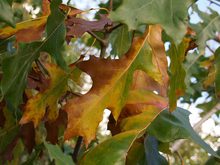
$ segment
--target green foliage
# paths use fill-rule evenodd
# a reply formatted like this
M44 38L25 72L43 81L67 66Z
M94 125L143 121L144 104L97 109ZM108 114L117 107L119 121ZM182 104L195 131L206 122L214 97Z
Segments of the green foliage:
M63 55L64 45L66 34L66 28L64 22L66 15L59 10L59 5L61 4L62 0L53 0L51 4L51 13L47 20L46 32L47 34L47 39L45 39L45 44L42 50L47 52L56 60L57 64L61 66L63 69L67 69L67 66L62 56Z
M4 97L7 103L8 104L15 110L22 101L23 92L26 86L28 74L32 66L32 63L39 57L40 49L43 43L39 42L33 42L35 43L25 44L20 44L18 49L14 56L9 55L3 59L2 64L2 70L4 74L4 75L1 82L1 93Z
M190 124L188 111L177 107L177 100L186 103L194 103L205 91L209 99L197 106L203 109L204 116L219 104L220 82L220 48L212 50L207 41L213 39L220 44L219 29L219 14L210 8L208 13L200 11L193 0L178 0L114 0L102 5L100 9L96 14L95 21L87 20L83 14L87 13L91 10L83 11L68 5L62 4L62 0L41 0L30 2L25 0L19 1L11 1L1 0L0 5L0 19L1 23L0 36L0 87L1 91L0 114L0 164L34 164L49 163L53 164L106 165L124 164L133 165L170 164L169 160L164 155L175 157L176 152L172 151L172 144L178 139L191 139L217 159L220 158L209 145L195 132ZM102 126L103 112L106 108L111 111L107 124L110 134L103 136ZM196 24L189 23L188 7L198 14L203 21ZM32 5L33 9L41 5L39 13L27 12L22 3ZM209 48L211 53L207 55L204 48ZM166 44L171 46L165 48ZM110 53L108 48L112 48Z
M130 32L128 31L128 27L125 25L124 25L120 27L111 33L109 40L112 45L112 49L111 53L115 55L118 55L120 57L126 53L129 49L131 45L132 36L132 32Z
M46 142L44 142L44 144L49 154L51 161L54 160L55 160L55 164L58 165L64 165L62 164L70 165L74 165L74 164L70 156L69 155L65 155L62 151L58 145L53 145Z
M206 41L211 39L215 39L216 35L216 32L219 32L220 28L220 15L215 11L210 8L209 9L210 14L206 13L203 12L199 10L197 5L194 5L193 8L202 20L202 22L197 24L191 24L191 27L196 31L197 35L196 34L197 41L196 41L200 49L204 49L205 47ZM202 51L201 53L203 53Z
M186 31L187 8L188 8L192 1L188 0L183 1L181 0L174 0L176 1L168 0L165 1L161 0L141 0L137 1L129 0L124 0L121 6L115 11L111 13L110 18L114 21L118 21L127 24L130 30L132 29L133 30L137 29L139 25L144 24L161 24L164 29L165 29L166 33L172 37L176 43L180 43L182 38L184 35Z
M162 142L170 142L179 139L189 138L193 140L194 142L198 144L204 149L208 152L216 157L218 157L218 156L209 145L202 140L199 136L193 129L189 122L189 112L183 109L179 108L178 108L171 114L167 111L166 110L162 112L161 113L152 123L149 127L148 130L149 134L154 136L159 140Z
M0 16L0 21L4 22L13 27L15 26L13 14L13 12L9 3L7 0L3 0L1 1L0 2L0 11L1 9Z

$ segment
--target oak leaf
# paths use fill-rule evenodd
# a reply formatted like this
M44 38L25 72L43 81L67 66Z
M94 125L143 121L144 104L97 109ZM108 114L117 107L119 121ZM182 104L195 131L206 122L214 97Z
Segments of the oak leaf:
M81 62L77 66L83 71L90 75L93 81L93 85L90 91L86 94L81 97L75 98L69 100L64 108L68 115L68 123L67 128L65 132L65 139L70 139L71 137L79 135L84 137L84 140L87 145L95 138L96 130L100 121L102 120L103 110L108 107L112 112L115 119L117 119L125 103L129 88L131 83L133 71L138 68L142 68L143 56L138 56L147 38L147 31L143 37L134 39L133 45L127 54L121 59L117 60L103 59L93 57L92 56L90 60Z
M46 67L51 77L50 83L48 89L41 93L39 93L32 98L28 100L27 104L26 104L24 113L19 123L23 124L33 121L35 128L39 123L45 116L46 114L46 120L53 121L56 119L59 113L58 106L58 101L61 96L66 92L67 88L67 86L68 74L61 69L56 66L57 65L47 64Z

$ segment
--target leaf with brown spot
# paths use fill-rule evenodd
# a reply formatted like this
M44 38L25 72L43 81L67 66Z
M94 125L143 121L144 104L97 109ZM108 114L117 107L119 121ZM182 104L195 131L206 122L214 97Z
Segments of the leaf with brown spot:
M16 24L16 28L8 27L6 27L2 29L0 29L0 39L4 39L9 37L13 35L16 35L16 38L17 42L28 42L36 40L39 40L41 37L45 27L47 19L47 16L43 16L38 18L30 20L29 20L22 22Z
M147 74L140 70L135 71L133 78L132 90L133 89L139 89L152 90L157 91L160 95L165 96L167 96L167 92L169 77L167 71L168 67L166 54L165 51L164 44L162 40L162 30L160 26L158 25L153 25L149 26L149 33L147 38L147 42L146 44L151 48L147 48L151 51L148 56L148 63L144 64L151 70L151 72L147 72Z
M177 106L177 99L182 95L185 93L185 87L186 89L185 83L185 79L186 73L184 68L182 64L185 58L185 55L187 51L191 39L185 38L184 38L182 42L177 46L173 43L171 43L171 46L168 52L168 54L171 60L170 69L169 67L170 75L170 81L168 94L169 98L169 111L171 112L175 110Z
M157 67L160 72L162 76L162 79L159 81L158 81L161 86L160 92L161 90L161 95L165 96L167 95L167 91L169 78L167 71L168 66L165 49L164 44L162 40L162 29L160 25L152 25L150 26L149 27L149 31L148 40L147 40L152 50L153 58L153 64Z
M57 66L53 64L47 64L46 67L51 77L50 83L48 89L43 92L38 94L32 98L28 100L27 104L26 104L24 113L20 121L20 124L24 124L33 121L35 128L39 123L45 116L46 114L46 120L52 121L56 119L58 115L59 111L58 110L58 101L61 96L66 92L67 88L67 82L69 75L67 73Z
M126 105L123 110L120 117L120 121L118 121L118 126L119 124L122 131L135 130L141 130L150 124L158 115L161 111L168 107L168 101L167 99L163 97L153 93L152 91L142 90L133 90L129 92L129 96L127 100Z
M144 37L134 39L133 46L129 51L122 59L116 60L106 59L102 59L93 57L92 56L90 60L81 62L77 65L81 70L85 72L91 76L93 81L93 85L90 91L86 94L80 97L74 98L68 101L64 108L68 115L68 123L67 128L65 132L65 139L69 139L74 136L83 136L84 140L87 145L95 138L96 130L100 121L102 120L103 110L106 108L112 109L111 110L115 119L117 119L123 106L124 106L130 85L131 84L133 71L139 68L143 68L142 63L145 58L142 54L138 55L147 39L147 33L145 33Z

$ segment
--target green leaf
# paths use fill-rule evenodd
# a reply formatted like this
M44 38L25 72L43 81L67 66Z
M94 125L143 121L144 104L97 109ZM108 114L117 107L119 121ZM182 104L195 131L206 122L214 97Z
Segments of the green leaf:
M128 132L121 133L109 139L98 145L83 156L79 163L81 165L110 165L121 164L125 164L125 161L127 153L130 147L134 140L137 136L139 132L137 131L126 131Z
M202 20L201 23L196 24L192 24L190 25L193 30L195 30L197 35L196 34L197 41L196 41L200 49L204 49L205 47L206 41L210 39L214 39L216 37L216 33L220 31L220 17L219 13L215 11L210 8L209 9L210 14L207 13L209 12L203 12L198 9L198 6L194 5L193 8Z
M215 75L216 73L215 78L215 88L216 94L219 98L220 96L220 48L218 48L215 53Z
M185 90L185 79L186 73L184 68L182 64L185 58L185 54L186 50L188 47L189 41L186 39L185 39L177 46L173 43L171 44L171 48L169 49L168 54L171 60L170 69L169 67L170 75L170 87L168 92L169 100L169 109L171 112L175 110L178 97L184 94Z
M0 21L2 21L13 27L15 27L14 19L13 14L13 12L10 5L7 0L1 0L0 3L0 11L1 9L0 16Z
M21 161L21 154L22 154L24 150L24 146L22 141L23 140L19 139L14 149L13 150L13 157L12 162L11 160L9 164L11 164L18 165Z
M216 153L207 143L203 141L199 135L195 132L189 122L189 118L190 112L181 108L177 108L173 113L171 113L167 110L161 112L159 116L154 120L148 128L147 131L150 135L155 136L159 141L164 142L170 142L178 139L189 138L199 145L209 153L216 157L219 157Z
M141 143L137 141L135 141L131 147L128 153L126 161L126 165L144 165L146 160L145 155L144 145Z
M132 0L124 0L122 4L119 8L116 9L116 11L111 12L110 17L113 21L116 21L121 22L127 24L130 30L134 30L138 28L139 25L146 24L161 24L164 29L165 29L166 33L170 36L178 43L181 41L186 31L187 10L190 4L191 4L191 0L165 0L167 1L161 0L140 0L136 1Z
M112 49L111 53L115 55L118 55L120 57L126 53L130 47L131 46L132 38L132 32L130 32L128 31L128 27L125 25L122 26L115 30L110 34L110 38L109 40L112 45Z
M38 58L40 52L40 48L42 44L41 42L33 42L35 43L25 44L19 44L19 46L18 50L16 54L12 56L7 56L7 57L3 59L2 64L3 78L1 82L1 90L2 94L5 98L6 102L15 110L22 101L23 92L26 86L27 77L30 70L32 66L33 61Z
M0 158L2 153L3 153L16 137L19 132L19 126L15 123L15 119L13 117L12 113L6 108L4 108L3 111L5 118L6 118L3 128L0 127L0 156Z
M144 142L146 157L147 165L168 165L168 163L166 159L159 153L158 142L156 138L152 136L148 135L145 139Z
M48 18L46 28L47 37L48 37L45 41L45 45L43 48L43 50L47 52L56 60L57 64L63 68L63 69L67 69L67 65L66 65L65 61L62 56L63 55L65 38L66 36L66 29L64 21L66 16L65 15L59 8L60 3L61 5L62 0L53 0L50 7L51 9L51 13L49 17Z
M61 148L57 145L53 145L46 142L44 142L44 144L49 154L51 160L55 160L55 164L58 165L74 165L74 164L70 155L67 155L62 152Z

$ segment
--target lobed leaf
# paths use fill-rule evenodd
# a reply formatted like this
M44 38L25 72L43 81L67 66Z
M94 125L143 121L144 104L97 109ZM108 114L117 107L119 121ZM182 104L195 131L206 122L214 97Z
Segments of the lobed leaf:
M33 98L29 99L25 106L25 110L23 115L19 123L22 124L29 123L27 122L33 121L35 127L38 125L42 118L46 115L46 119L50 121L54 121L57 118L59 113L58 106L58 101L62 95L66 92L67 88L67 82L69 75L61 69L56 66L57 65L47 64L46 67L50 75L51 80L49 86L45 91L34 96ZM46 114L46 110L47 110L47 114Z
M197 43L200 50L202 50L201 54L205 53L204 52L206 41L208 41L210 39L215 39L216 37L216 33L220 31L220 17L219 13L215 11L210 8L209 9L210 14L207 13L209 12L203 12L198 9L198 6L194 5L193 8L202 20L201 23L196 24L192 24L190 25L193 30L195 30L196 34Z
M143 24L160 24L165 30L167 34L173 38L176 43L180 43L180 42L185 34L187 27L186 23L187 17L187 9L190 5L191 4L191 0L184 0L186 1L178 0L165 0L167 1L161 0L140 0L136 1L132 0L124 0L119 8L118 7L115 11L111 12L110 17L113 21L116 21L121 22L127 24L130 30L134 30L138 28L138 26L142 25Z

